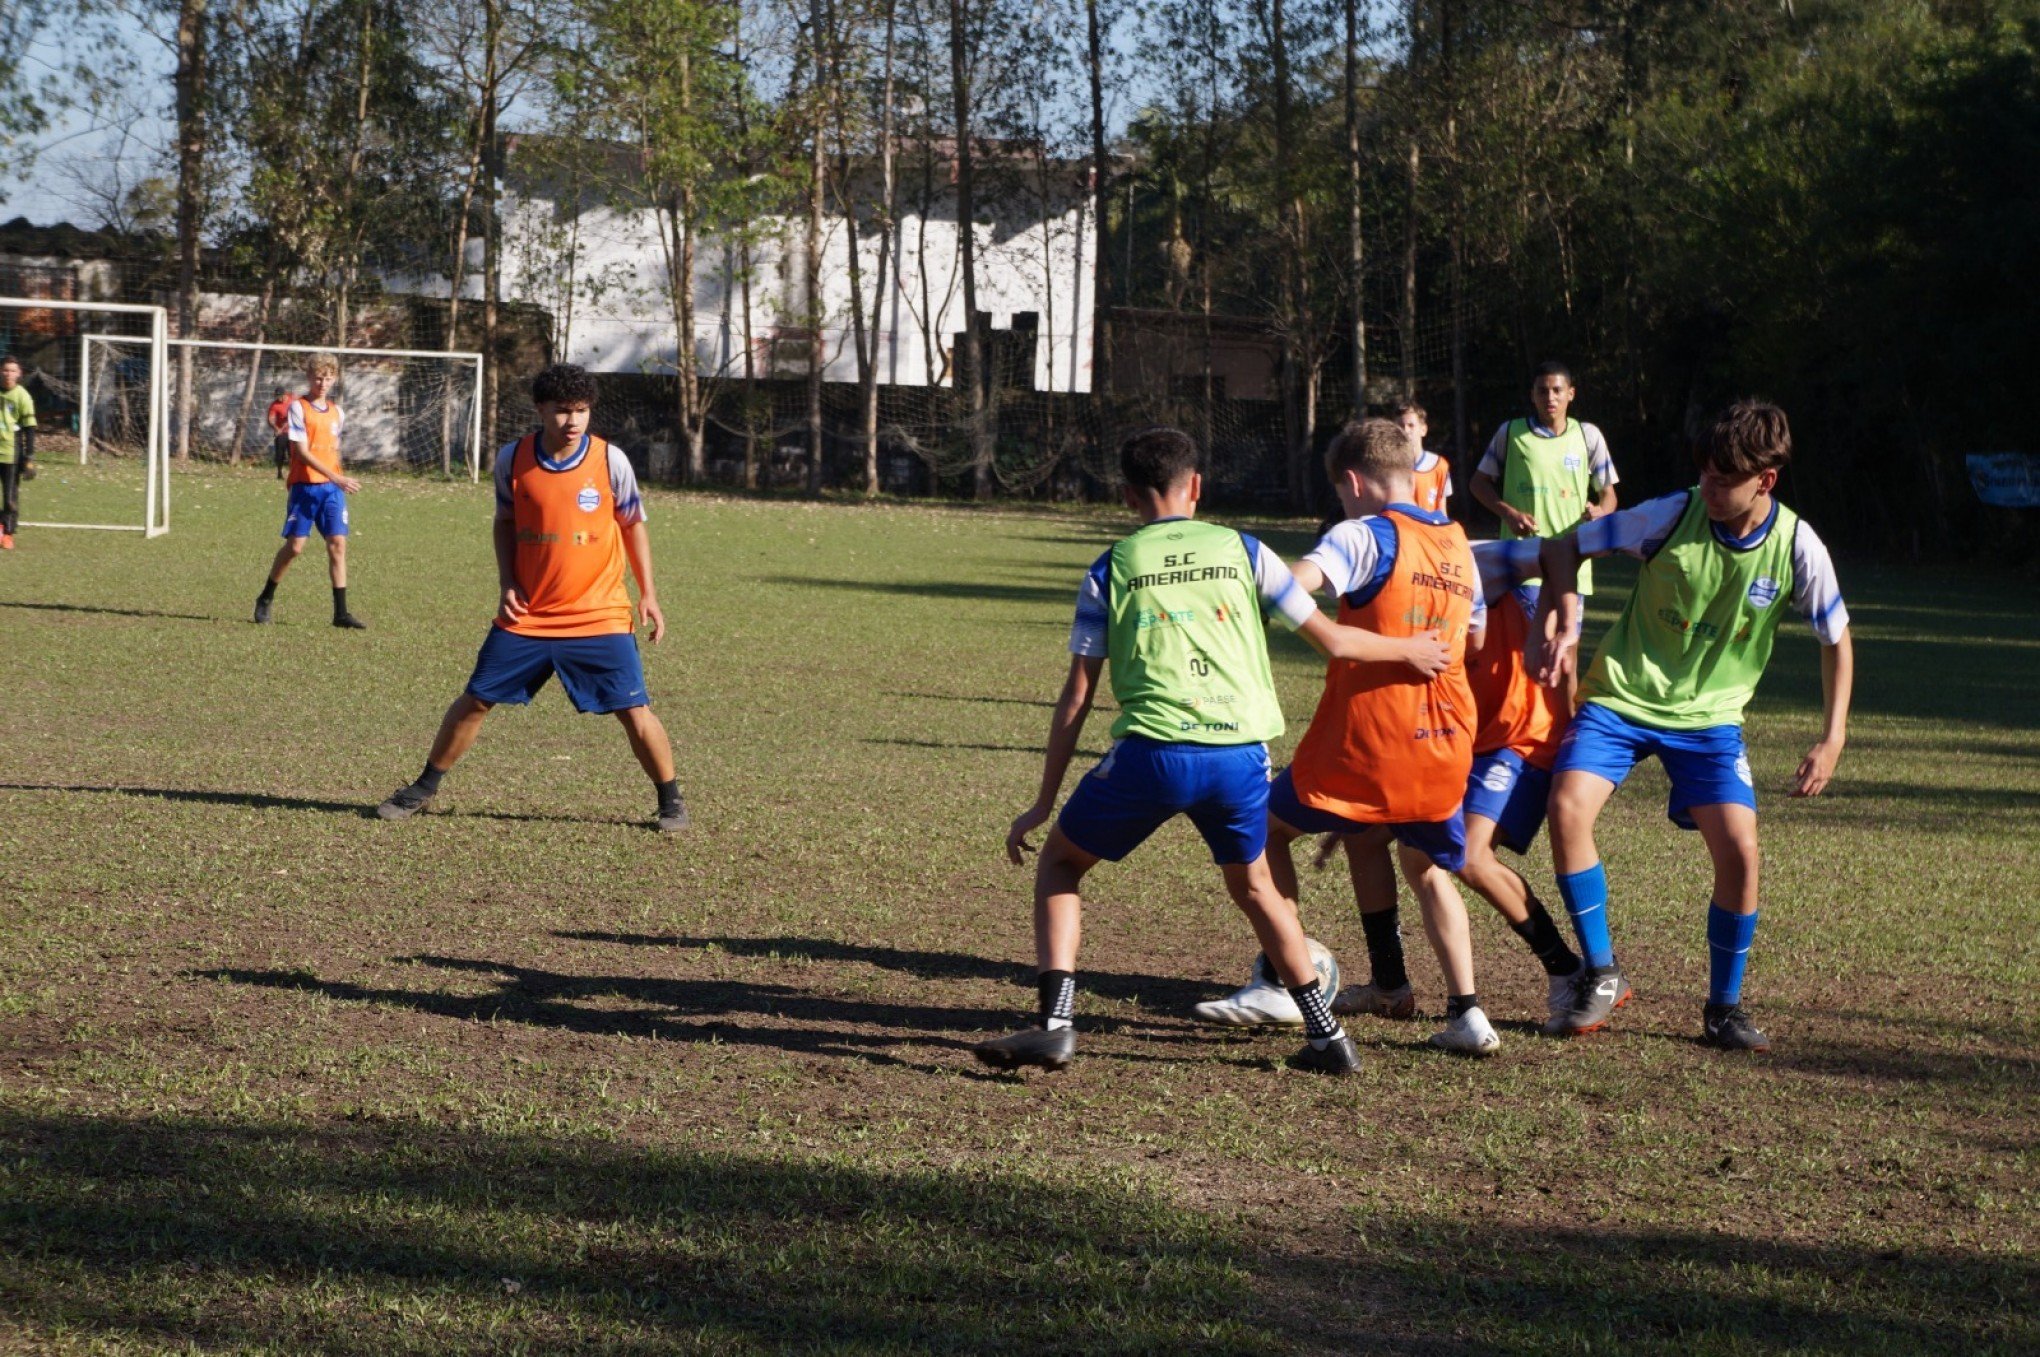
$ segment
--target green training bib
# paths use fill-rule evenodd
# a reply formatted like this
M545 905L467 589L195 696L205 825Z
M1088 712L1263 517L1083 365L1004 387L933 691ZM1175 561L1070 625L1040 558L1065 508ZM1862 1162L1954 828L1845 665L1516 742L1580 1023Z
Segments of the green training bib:
M1659 728L1685 730L1740 723L1770 656L1778 623L1793 593L1793 548L1798 516L1779 502L1769 531L1758 545L1741 551L1717 540L1696 487L1671 537L1642 568L1636 587L1598 651L1579 692L1580 700L1596 702L1631 720Z
M1112 729L1113 737L1139 735L1162 741L1221 745L1263 742L1279 736L1285 727L1273 683L1253 566L1241 536L1231 529L1184 519L1150 523L1116 544L1111 553L1108 586L1110 682L1121 712Z
M1577 419L1568 419L1566 432L1548 438L1533 432L1531 420L1518 418L1507 424L1501 494L1505 503L1536 518L1541 538L1559 535L1578 524L1591 498L1591 469L1583 427ZM1592 563L1582 560L1578 571L1579 593L1592 594ZM1505 520L1500 527L1505 541L1524 536Z

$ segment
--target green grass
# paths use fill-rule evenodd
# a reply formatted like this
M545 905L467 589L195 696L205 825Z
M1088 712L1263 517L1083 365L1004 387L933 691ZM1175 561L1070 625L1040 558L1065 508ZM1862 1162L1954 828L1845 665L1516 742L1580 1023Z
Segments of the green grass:
M45 1351L743 1351L2024 1352L2040 1347L2040 1023L2029 1001L2040 981L2040 609L2014 580L1844 563L1862 670L1857 716L1833 792L1795 803L1781 790L1819 722L1816 648L1788 621L1749 732L1765 809L1765 907L1748 996L1779 1048L1764 1062L1699 1049L1705 853L1663 820L1663 776L1643 768L1603 818L1617 940L1640 994L1605 1040L1541 1040L1542 974L1487 908L1472 899L1482 994L1506 1046L1480 1066L1424 1050L1430 1023L1361 1025L1365 1075L1336 1085L1280 1069L1295 1037L1197 1028L1186 1008L1237 984L1253 945L1187 825L1095 876L1079 1002L1085 1056L1064 1075L1013 1080L979 1072L966 1048L1030 1006L1028 876L1001 859L1004 826L1031 796L1078 576L1123 524L1117 516L651 497L668 639L646 659L697 826L683 837L648 833L651 796L613 720L575 717L557 690L495 715L429 818L386 826L367 808L414 772L485 631L493 600L486 489L378 479L355 502L353 605L373 630L333 632L316 544L283 587L273 628L247 625L283 499L266 471L179 474L170 537L32 531L0 565L0 1186L0 1348ZM1307 920L1357 970L1365 957L1341 878L1306 875ZM1296 641L1275 641L1277 677L1299 736L1322 670ZM125 491L116 471L66 469L80 502ZM1429 1012L1443 1003L1411 917L1412 970ZM1298 524L1259 525L1285 553L1305 545ZM1629 575L1609 570L1595 617L1604 622Z

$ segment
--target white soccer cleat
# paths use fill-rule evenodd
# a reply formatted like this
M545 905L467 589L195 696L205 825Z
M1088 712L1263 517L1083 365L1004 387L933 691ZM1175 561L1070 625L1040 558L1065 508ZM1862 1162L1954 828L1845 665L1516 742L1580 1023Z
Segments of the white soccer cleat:
M1248 983L1223 999L1196 1004L1191 1012L1199 1020L1227 1026L1302 1026L1304 1021L1300 1009L1272 970L1264 954L1256 954ZM1331 950L1315 939L1306 938L1322 993L1328 997L1337 993L1340 975L1338 964Z
M1280 984L1263 980L1258 974L1249 983L1222 999L1196 1004L1192 1011L1199 1020L1227 1026L1302 1026L1304 1019L1296 1002Z
M1455 1053L1476 1056L1489 1056L1499 1050L1500 1038L1482 1010L1477 1006L1467 1010L1441 1030L1430 1037L1429 1042L1433 1047Z

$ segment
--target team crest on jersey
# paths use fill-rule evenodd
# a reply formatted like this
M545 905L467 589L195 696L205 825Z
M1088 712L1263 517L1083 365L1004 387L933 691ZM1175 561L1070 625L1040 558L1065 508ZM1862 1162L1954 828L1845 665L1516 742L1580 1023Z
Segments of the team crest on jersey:
M600 494L592 479L585 483L577 497L577 505L584 512L594 513L599 507L601 500Z
M574 546L585 546L589 544L589 533L585 531L577 531L572 534L572 541Z
M1776 600L1780 593L1780 587L1777 581L1769 577L1759 577L1748 587L1747 596L1749 604L1754 608L1760 610L1769 608Z

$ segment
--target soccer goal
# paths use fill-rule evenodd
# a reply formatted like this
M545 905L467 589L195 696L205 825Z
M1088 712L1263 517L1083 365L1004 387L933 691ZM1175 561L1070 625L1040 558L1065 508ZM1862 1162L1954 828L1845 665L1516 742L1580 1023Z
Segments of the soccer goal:
M376 466L478 480L482 458L482 357L479 353L284 344L173 338L168 341L168 447L171 455L217 462L269 461L276 445L269 411L279 399L301 395L306 389L304 366L311 354L330 353L340 364L340 378L332 394L345 413L342 453L348 467ZM88 336L87 367L93 375L129 360L137 348L128 336ZM89 403L81 434L81 457L98 453L104 437L123 426L119 410Z
M169 530L170 488L168 473L168 322L165 307L155 305L0 296L0 351L15 357L23 367L22 383L36 404L38 479L22 486L23 527L139 531L152 538ZM118 430L97 465L85 466L83 438L95 403L103 409L102 424ZM114 338L123 352L117 368L94 375L88 369L97 336ZM76 438L79 456L74 466L69 453Z

